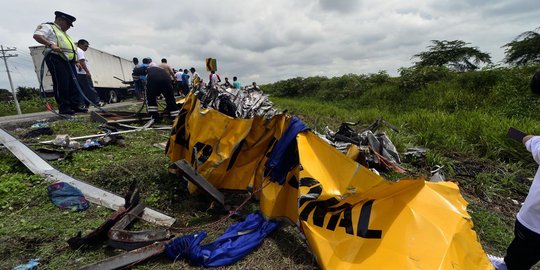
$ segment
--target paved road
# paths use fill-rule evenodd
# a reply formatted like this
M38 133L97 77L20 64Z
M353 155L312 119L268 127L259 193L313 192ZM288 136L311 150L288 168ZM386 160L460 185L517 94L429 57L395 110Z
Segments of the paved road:
M7 129L13 129L19 127L24 127L29 124L33 124L39 120L53 121L62 119L62 118L49 111L45 111L43 112L31 113L19 115L12 115L8 116L0 117L0 127ZM127 100L119 103L108 104L103 107L106 110L118 110L124 107L127 107L131 105L142 105L141 103L133 100ZM77 113L74 117L88 117L90 113ZM97 109L92 107L88 111L94 111Z

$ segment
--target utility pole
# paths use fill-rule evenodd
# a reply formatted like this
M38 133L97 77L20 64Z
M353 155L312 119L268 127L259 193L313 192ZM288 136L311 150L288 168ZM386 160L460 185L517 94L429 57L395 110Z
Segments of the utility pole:
M15 51L16 51L16 48L8 48L8 46L5 50L4 48L1 44L0 46L0 50L1 54L0 58L3 58L8 76L12 92L16 107L17 113L18 115L22 115L21 110L18 101L16 93L14 89L13 85L8 66L7 62L7 58L10 57L16 57L19 55L15 54L10 54L6 55L6 52Z

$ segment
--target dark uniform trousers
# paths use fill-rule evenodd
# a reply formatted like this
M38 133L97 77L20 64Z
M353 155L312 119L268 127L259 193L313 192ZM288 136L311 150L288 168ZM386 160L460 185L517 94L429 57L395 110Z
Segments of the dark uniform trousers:
M151 67L148 69L147 84L147 107L149 115L155 120L159 120L158 106L157 101L157 97L163 93L166 103L166 110L171 114L169 115L173 118L177 116L179 112L179 108L177 104L173 93L173 89L171 80L166 72L162 69L158 67Z
M540 260L540 234L530 230L524 226L516 219L514 233L515 237L507 249L506 255L504 259L508 270L528 270Z
M57 54L50 53L47 56L45 61L50 73L52 77L54 94L55 94L55 99L58 105L58 109L61 114L75 108L79 107L79 96L73 76L75 67L73 63L67 61Z

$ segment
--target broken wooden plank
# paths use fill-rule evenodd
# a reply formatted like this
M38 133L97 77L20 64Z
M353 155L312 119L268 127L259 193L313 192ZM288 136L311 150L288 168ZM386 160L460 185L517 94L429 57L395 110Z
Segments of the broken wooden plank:
M39 156L24 144L0 127L0 142L18 158L32 173L44 177L47 181L52 182L60 181L68 183L80 189L88 201L111 209L116 210L125 204L124 198L110 192L98 188L90 184L73 178L57 170ZM175 222L175 219L157 211L146 207L141 219L156 224L169 227Z

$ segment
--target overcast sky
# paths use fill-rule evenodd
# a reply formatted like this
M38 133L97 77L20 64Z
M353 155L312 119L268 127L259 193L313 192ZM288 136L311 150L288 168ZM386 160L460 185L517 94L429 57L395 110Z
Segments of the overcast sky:
M87 39L92 47L129 59L133 57L150 57L156 61L165 57L174 68L196 67L205 77L204 59L210 57L218 59L218 72L223 77L238 76L243 85L252 82L267 83L300 76L305 77L320 75L331 77L350 73L367 74L385 70L391 75L397 75L399 67L411 67L414 54L425 51L431 40L462 40L490 54L494 63L500 63L505 54L502 46L523 32L540 27L540 3L536 0L494 0L490 1L460 0L359 1L351 0L281 0L265 1L261 0L239 1L226 0L196 1L168 1L146 0L117 1L107 0L77 1L56 1L0 0L2 11L0 17L0 45L17 48L18 57L7 58L15 86L38 86L28 47L38 45L32 38L36 26L43 22L54 21L54 10L63 11L78 18L68 33L75 41L81 38ZM0 88L10 89L5 66L2 60L0 66Z

